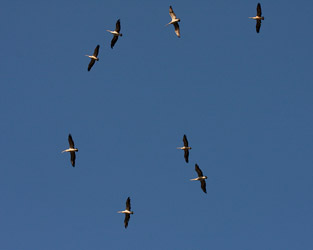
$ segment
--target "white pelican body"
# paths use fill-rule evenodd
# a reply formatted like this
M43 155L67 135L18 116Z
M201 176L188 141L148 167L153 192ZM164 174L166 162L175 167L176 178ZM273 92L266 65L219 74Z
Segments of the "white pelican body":
M116 31L106 30L107 31L116 36L122 36L122 33L120 33Z
M68 148L70 149L66 149L62 151L62 153L67 152L76 152L79 150L76 148Z
M259 20L264 20L264 17L258 16L254 16L256 17L249 17L250 19Z
M186 147L185 146L181 147L177 147L177 149L185 150L189 150L193 148L189 147Z
M133 214L135 212L127 210L122 210L124 211L118 211L117 213L129 214Z
M97 56L84 55L86 56L90 58L91 59L95 59L93 60L99 61L99 58L95 57Z
M195 178L193 179L189 179L192 181L199 181L207 179L207 176L202 176L200 177Z

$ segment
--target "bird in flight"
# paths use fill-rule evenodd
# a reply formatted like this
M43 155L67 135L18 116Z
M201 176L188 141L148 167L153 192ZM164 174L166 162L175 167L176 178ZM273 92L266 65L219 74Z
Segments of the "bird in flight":
M113 49L114 46L117 41L119 36L122 36L122 33L120 33L121 26L120 23L120 19L118 19L116 23L116 27L114 31L108 30L107 31L114 35L111 41L111 48Z
M93 66L95 62L95 61L99 61L99 58L97 57L99 52L99 47L101 46L97 45L97 47L96 47L92 56L88 55L85 55L90 58L91 58L91 60L88 66L88 71L90 71Z
M180 19L177 18L172 8L172 6L170 6L169 9L169 13L172 19L171 22L170 22L167 24L165 25L167 26L171 24L173 24L175 29L175 32L179 39L180 37L180 30L178 22L180 22Z
M206 192L207 194L206 190L206 183L205 179L207 179L207 176L204 176L201 170L197 164L195 164L195 171L197 172L198 176L197 178L191 179L189 180L194 181L200 181L201 183L201 188L205 194Z
M135 212L131 211L130 197L128 197L126 203L126 209L122 211L118 211L118 213L122 213L125 214L124 225L126 229L128 227L128 223L130 219L130 214L132 214Z
M177 147L177 149L185 150L184 151L184 157L187 164L189 160L189 150L192 149L192 148L188 146L188 141L186 136L184 133L183 140L184 146L182 147Z
M75 166L75 161L76 157L75 152L79 151L77 150L79 149L75 148L73 139L72 138L71 134L69 134L68 138L69 144L69 148L64 150L63 152L62 150L62 153L66 152L70 152L71 156L71 163L74 168Z
M261 20L264 20L264 17L262 17L262 12L260 3L258 3L257 8L257 15L254 17L250 17L248 18L256 20L256 32L259 33L261 25Z

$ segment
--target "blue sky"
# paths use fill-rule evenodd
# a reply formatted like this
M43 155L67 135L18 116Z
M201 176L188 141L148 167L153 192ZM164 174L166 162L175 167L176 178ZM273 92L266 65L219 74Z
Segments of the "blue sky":
M2 39L0 76L1 148L0 199L0 250L39 249L236 249L283 249L313 249L313 197L313 158L312 49L313 39L310 15L313 3L306 1L261 1L264 19L259 35L255 31L255 22L247 17L255 15L257 2L253 1L78 1L7 1L3 3L0 13ZM60 152L68 147L67 137L71 132L78 150L75 169L70 166L70 156ZM176 38L173 27L164 27L171 20L167 10L170 4L180 19L181 39ZM188 181L196 176L194 163L198 163L207 178L207 195L201 191L200 184ZM123 225L124 216L115 212L125 208L125 201L130 195L134 212L126 231ZM121 18L122 34L112 51L110 44L112 37L105 29L114 29L117 18ZM175 148L182 145L182 134L187 134L191 148L189 165L184 162L183 152ZM83 55L92 53L98 43L100 47L99 62L87 73L89 59Z

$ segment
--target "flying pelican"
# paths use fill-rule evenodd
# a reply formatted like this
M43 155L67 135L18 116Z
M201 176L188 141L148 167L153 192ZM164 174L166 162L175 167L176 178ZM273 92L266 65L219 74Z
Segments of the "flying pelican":
M75 166L75 161L76 157L75 152L79 151L78 150L78 149L74 147L74 142L70 133L68 137L69 144L69 148L64 150L63 152L62 150L62 153L66 152L70 152L71 156L71 163L74 168Z
M264 20L264 17L262 17L262 12L260 3L258 3L257 8L257 15L254 17L250 17L248 18L256 20L256 32L259 33L261 25L261 20Z
M201 183L201 188L205 194L206 192L207 194L206 190L206 184L205 179L207 179L207 176L204 176L201 170L197 164L195 164L195 170L198 174L198 177L193 179L189 179L192 181L197 181L198 179Z
M131 211L130 197L129 196L126 202L126 209L123 211L118 211L118 213L122 213L125 214L124 225L126 229L128 227L128 223L130 218L130 214L132 214L135 212Z
M172 19L170 23L166 24L167 27L169 24L173 24L175 29L175 32L179 39L180 37L180 31L178 22L180 22L180 19L178 19L173 11L172 6L170 6L169 9L169 13Z
M120 21L120 19L118 19L116 23L116 29L114 31L106 30L109 32L114 35L112 40L111 43L111 48L113 49L114 46L117 41L119 36L122 36L122 33L119 33L121 28Z
M96 47L92 56L88 55L85 55L90 58L91 58L91 60L88 66L88 71L90 71L90 70L93 66L95 62L95 61L99 61L99 58L97 58L99 50L99 47L101 46L97 45L97 47Z
M186 136L184 133L183 140L184 146L182 147L177 147L177 149L185 150L184 151L184 157L187 164L188 162L189 154L189 150L192 149L192 148L188 146L188 141Z

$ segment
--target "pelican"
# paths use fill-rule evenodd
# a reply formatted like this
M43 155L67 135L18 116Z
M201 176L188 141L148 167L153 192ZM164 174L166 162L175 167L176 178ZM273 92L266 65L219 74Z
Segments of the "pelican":
M254 17L250 17L248 18L256 20L256 32L259 33L261 25L261 20L264 20L264 17L262 17L262 12L260 3L258 3L257 8L257 15Z
M99 47L101 46L97 45L97 47L96 47L92 56L88 55L84 55L86 56L90 58L91 58L91 60L88 66L88 71L90 71L90 70L93 66L95 62L95 61L99 61L99 58L97 58L99 50Z
M118 213L122 213L125 214L124 225L126 229L128 227L128 223L130 218L130 214L132 214L135 212L131 211L130 197L128 197L126 203L126 209L123 211L118 211Z
M63 152L62 150L62 153L66 152L70 152L71 156L71 163L74 168L75 166L75 161L76 157L75 152L79 151L78 150L78 149L74 147L74 142L70 133L68 137L69 144L69 148L64 150Z
M121 28L120 21L120 19L118 19L116 23L116 29L114 31L108 30L107 31L114 35L112 40L111 43L111 48L113 49L114 46L117 41L119 36L122 36L122 33L119 33Z
M192 148L188 146L188 141L186 136L184 133L183 140L184 146L182 147L177 147L177 149L185 150L184 151L184 157L187 164L188 162L189 154L189 150L192 149Z
M206 190L206 184L205 179L207 179L207 176L204 176L201 170L197 164L195 164L195 170L198 174L198 177L193 179L189 179L192 181L200 181L201 183L201 188L205 194L206 192L207 194Z
M165 25L167 26L171 24L173 24L175 29L175 32L179 39L180 37L180 31L178 22L180 22L180 19L178 19L173 11L172 6L170 6L169 9L169 13L172 19L171 22L170 22L167 24Z

